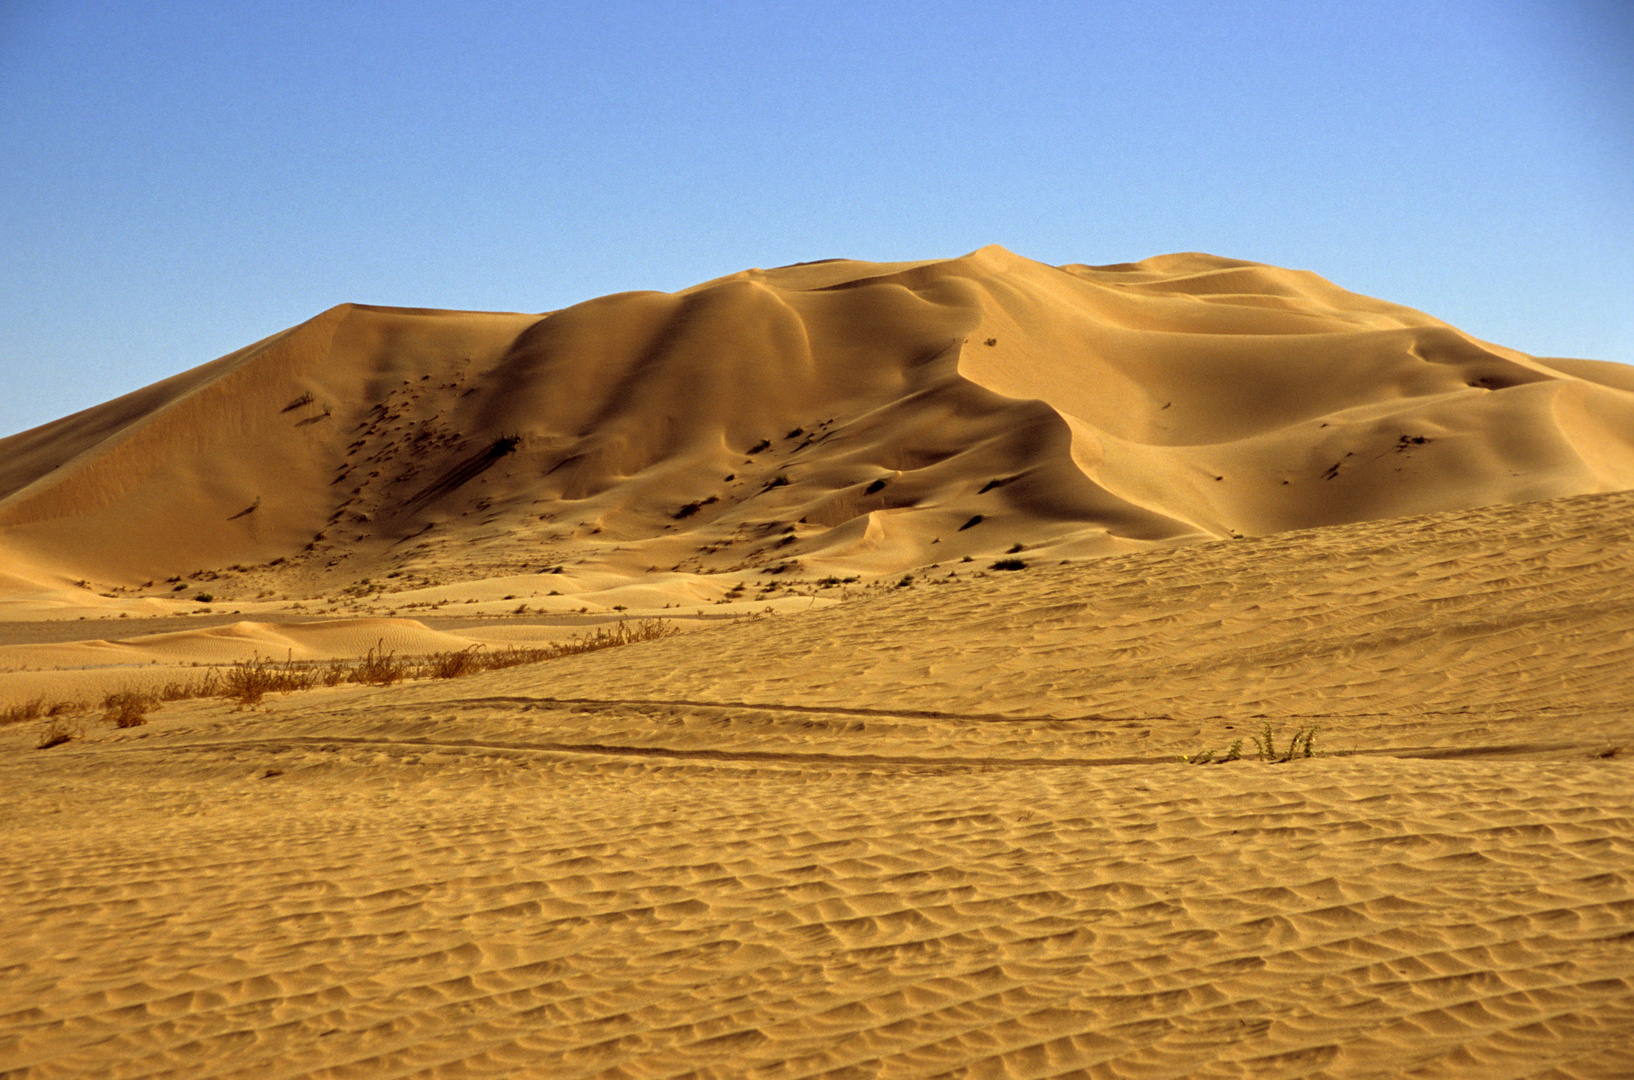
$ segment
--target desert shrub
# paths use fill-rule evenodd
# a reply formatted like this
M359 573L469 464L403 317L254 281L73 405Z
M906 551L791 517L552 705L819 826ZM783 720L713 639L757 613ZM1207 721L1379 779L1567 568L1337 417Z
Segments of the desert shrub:
M211 603L214 599L213 594L206 592L199 592L194 598L195 601L201 603Z
M482 658L478 656L479 645L466 650L437 654L427 659L427 673L430 677L443 679L456 678L483 670Z
M165 684L156 695L161 702L165 702L195 698L220 696L224 691L224 679L215 669L207 669L191 681L172 681Z
M606 648L659 639L671 636L679 632L673 625L661 619L646 619L632 626L622 620L613 628L598 628L591 634L542 650L548 657L579 654Z
M104 711L103 720L119 728L129 728L145 725L147 721L147 713L157 706L158 702L153 697L133 691L122 691L108 694L103 699L102 706Z
M308 689L317 683L318 673L309 666L297 664L290 660L280 663L269 660L257 659L234 664L222 677L220 692L244 705L258 704L268 692L285 692Z
M403 661L396 658L395 652L388 652L383 649L383 638L375 648L371 648L363 661L357 663L350 674L349 681L367 685L387 686L403 680L407 674L406 666Z
M164 702L206 697L228 697L244 705L258 704L268 692L285 692L352 683L383 686L414 678L452 678L668 637L680 632L673 624L661 619L646 619L632 625L622 620L614 627L601 627L584 636L536 648L512 647L490 651L481 646L406 661L383 648L383 639L360 660L334 660L319 664L258 659L234 664L222 671L207 669L192 680L171 681L156 692L146 695L127 690L104 697L105 719L122 728L145 724L147 714ZM81 707L68 703L46 704L41 698L0 712L0 723L55 717ZM64 720L42 730L41 748L79 737L83 729Z
M37 749L46 749L66 743L83 735L83 726L63 716L49 717L42 726L37 744Z
M29 701L0 710L0 724L7 724L25 722L35 720L47 715L47 706L43 698L36 698Z
M1027 564L1024 560L1011 558L997 560L991 565L990 569L1002 571L1017 571L1026 569Z

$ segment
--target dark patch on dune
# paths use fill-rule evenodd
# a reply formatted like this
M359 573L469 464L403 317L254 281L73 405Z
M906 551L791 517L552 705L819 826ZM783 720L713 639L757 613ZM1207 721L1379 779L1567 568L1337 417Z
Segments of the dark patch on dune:
M521 440L519 436L503 436L471 457L459 463L405 502L402 508L406 512L418 509L455 490L474 479L504 457L515 451Z

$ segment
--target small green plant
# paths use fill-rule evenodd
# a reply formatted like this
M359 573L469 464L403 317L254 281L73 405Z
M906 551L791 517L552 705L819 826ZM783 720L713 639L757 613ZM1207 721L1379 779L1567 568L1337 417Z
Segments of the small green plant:
M1323 755L1316 748L1316 739L1319 729L1318 724L1303 725L1297 728L1284 749L1279 749L1276 731L1270 721L1266 719L1260 733L1252 736L1255 752L1255 760L1272 764L1280 764L1299 758L1310 758ZM1224 752L1208 749L1192 754L1179 756L1178 761L1188 764L1224 763L1243 759L1244 740L1238 737Z
M1260 734L1253 737L1260 761L1272 763L1283 763L1298 757L1310 758L1316 756L1315 741L1319 726L1314 724L1298 727L1290 740L1285 751L1278 752L1276 733L1270 721L1266 719Z

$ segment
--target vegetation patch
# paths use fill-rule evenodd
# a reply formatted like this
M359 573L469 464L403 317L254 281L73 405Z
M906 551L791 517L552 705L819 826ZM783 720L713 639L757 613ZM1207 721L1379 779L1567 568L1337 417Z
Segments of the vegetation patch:
M1319 724L1299 725L1284 747L1279 748L1279 739L1271 722L1266 719L1260 733L1252 736L1255 752L1253 759L1268 764L1285 763L1296 759L1324 756L1326 752L1316 750L1316 737L1319 731ZM1244 740L1238 737L1224 751L1209 749L1178 757L1182 763L1198 765L1224 763L1243 759Z
M103 720L118 728L129 728L145 725L147 721L147 713L158 704L152 696L130 691L107 694L102 703L104 711Z
M61 745L81 736L83 732L83 727L60 716L49 720L42 726L37 748L46 749Z
M359 660L306 661L257 659L205 671L191 680L173 681L154 691L123 690L106 695L101 702L102 720L121 729L147 724L149 714L168 702L221 696L246 707L260 704L266 695L348 684L384 686L407 680L448 679L674 636L680 630L664 619L648 619L632 624L622 620L614 627L600 627L586 635L540 647L471 648L416 657L399 657L379 644ZM82 714L91 707L85 702L50 702L38 698L0 711L0 725L45 719L37 746L43 750L83 736Z

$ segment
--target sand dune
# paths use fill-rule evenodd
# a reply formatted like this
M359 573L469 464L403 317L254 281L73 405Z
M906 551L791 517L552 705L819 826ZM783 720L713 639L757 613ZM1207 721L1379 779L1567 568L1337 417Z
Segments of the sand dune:
M1629 493L1332 528L1008 572L965 569L844 605L445 683L295 694L250 714L202 701L168 707L148 726L32 751L29 732L0 728L9 844L0 861L7 978L0 982L0 1068L31 1076L937 1076L1622 1077L1634 1070L1634 784L1629 781ZM1271 722L1280 737L1317 720L1321 755L1286 762L1179 763Z
M621 293L540 317L339 306L298 327L156 386L0 443L0 542L16 575L36 582L79 578L166 595L165 579L206 570L250 579L261 569L299 593L426 564L470 579L565 563L632 573L788 566L797 573L887 573L1026 543L1068 556L1634 487L1634 382L1613 365L1541 360L1476 340L1417 311L1351 294L1311 274L1203 255L1174 255L1113 267L1047 267L993 247L957 259L909 264L834 262L736 274L674 294Z
M461 678L169 702L126 729L84 710L0 728L0 1077L394 1077L1607 1078L1634 1076L1634 723L1628 708L1634 659L1634 373L1615 364L1529 357L1304 273L1196 254L1054 269L991 247L956 260L883 264L834 261L739 273L674 294L623 293L543 316L344 307L120 400L0 441L0 708L153 688L214 663L443 652L556 641L628 618L665 617L687 634Z

